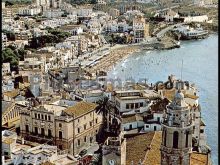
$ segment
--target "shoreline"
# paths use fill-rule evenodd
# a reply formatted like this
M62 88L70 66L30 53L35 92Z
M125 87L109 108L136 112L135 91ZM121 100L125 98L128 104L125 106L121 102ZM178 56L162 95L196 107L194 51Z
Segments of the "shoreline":
M171 36L166 36L162 37L160 42L156 43L141 43L122 45L117 45L110 48L110 54L106 56L97 62L98 63L90 68L86 68L87 71L92 74L96 74L96 72L101 71L103 71L107 73L109 71L118 63L129 56L129 55L133 54L137 52L151 50L168 50L178 48L180 48L180 45L178 44L178 40L175 39ZM214 30L210 30L210 33L208 34L217 34L219 33Z
M117 45L116 47L112 47L109 55L108 55L100 60L97 64L90 68L85 69L92 74L94 74L99 71L109 72L114 66L115 65L124 59L128 57L128 56L137 52L151 50L166 50L178 48L177 44L173 42L172 44L170 43L165 43L168 41L163 41L158 44L148 44L142 45L144 44L136 45Z
M109 55L103 58L95 65L91 68L86 69L89 70L87 71L93 74L97 72L98 71L102 71L107 72L113 68L116 64L126 58L130 55L136 52L139 52L139 50L142 50L139 45L125 45L121 46L120 44L120 47L110 48L114 50L111 50Z

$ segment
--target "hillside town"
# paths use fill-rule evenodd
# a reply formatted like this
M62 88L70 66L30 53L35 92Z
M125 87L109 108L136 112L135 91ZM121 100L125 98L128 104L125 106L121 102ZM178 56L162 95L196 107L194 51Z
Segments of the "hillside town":
M158 0L116 1L100 0L88 1L84 3L80 1L46 0L38 0L24 3L11 1L2 1L2 140L2 165L123 165L212 165L211 150L207 142L205 129L206 125L202 117L202 110L196 85L188 81L170 74L167 80L159 80L155 83L131 80L127 81L109 79L108 72L115 64L132 54L141 50L170 49L181 47L182 40L205 39L209 34L218 31L217 5L219 1L205 0L195 0L191 1L183 0L168 1Z

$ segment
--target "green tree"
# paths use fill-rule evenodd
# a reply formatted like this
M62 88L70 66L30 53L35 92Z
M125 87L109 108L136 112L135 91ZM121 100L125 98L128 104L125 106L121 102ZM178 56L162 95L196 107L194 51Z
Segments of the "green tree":
M104 97L97 102L98 106L96 108L96 110L95 108L97 114L102 114L103 118L103 122L104 128L105 129L107 125L107 116L110 110L109 102L109 98L108 97Z
M24 60L24 55L25 57L26 51L23 49L18 49L15 47L11 45L9 45L9 46L2 50L2 61L3 63L8 62L9 62L11 66L11 70L17 70L18 68L18 64L19 60Z
M15 21L20 19L19 15L18 17L17 15L14 19Z

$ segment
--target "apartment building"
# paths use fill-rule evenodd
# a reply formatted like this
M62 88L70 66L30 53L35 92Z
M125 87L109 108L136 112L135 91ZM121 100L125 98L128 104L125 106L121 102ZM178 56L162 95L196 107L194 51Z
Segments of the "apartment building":
M133 20L133 24L134 38L133 42L137 43L143 41L148 35L149 37L149 24L146 23L144 17L138 16L140 17L135 17Z
M102 124L102 116L95 113L96 104L87 102L81 101L72 106L63 106L47 104L48 105L42 105L34 107L29 110L24 110L21 114L21 134L26 140L42 142L48 142L48 144L53 144L57 146L61 150L63 150L70 154L74 155L79 153L83 149L88 148L91 144L95 142L98 136L98 134Z

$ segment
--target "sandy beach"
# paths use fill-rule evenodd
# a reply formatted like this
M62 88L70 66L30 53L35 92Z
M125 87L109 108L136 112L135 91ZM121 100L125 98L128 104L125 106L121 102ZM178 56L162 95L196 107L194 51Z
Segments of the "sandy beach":
M129 55L140 50L140 47L135 45L117 45L113 47L112 47L109 55L101 59L96 65L91 68L87 69L89 73L96 73L96 71L103 71L107 72L107 71L111 70L114 65L125 58Z

